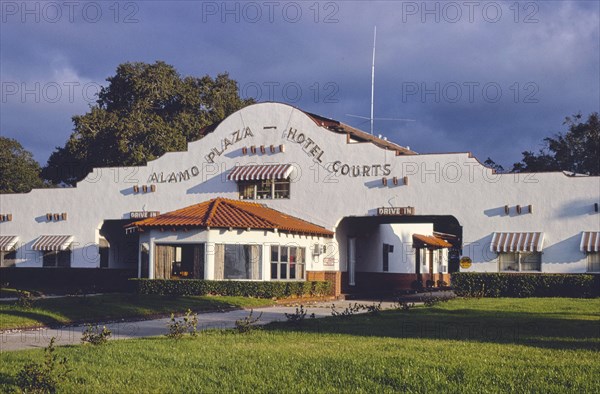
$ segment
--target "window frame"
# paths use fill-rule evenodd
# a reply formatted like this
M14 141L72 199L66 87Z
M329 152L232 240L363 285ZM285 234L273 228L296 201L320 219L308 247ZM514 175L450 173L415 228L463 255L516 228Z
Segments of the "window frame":
M270 260L269 264L270 268L270 275L269 277L271 281L306 281L306 249L307 248L295 245L286 245L272 244L270 247ZM299 266L301 267L301 272L304 274L302 278L295 277ZM298 249L302 249L302 261L298 261ZM282 277L282 273L281 269L285 266L285 277ZM277 252L277 257L274 261L274 247ZM285 262L282 256L284 256L283 250L286 250L286 257ZM293 274L294 278L291 278L292 268L293 266ZM295 253L291 252L295 249Z
M70 248L65 250L57 251L44 251L42 254L42 268L70 268L72 261L72 252ZM53 261L49 261L51 256L53 256ZM63 259L61 262L61 258Z
M588 252L590 253L586 253L586 261L587 259L586 272L589 273L600 273L600 252ZM592 264L598 265L596 270L592 270ZM595 262L590 261L594 258L598 260Z
M238 195L240 200L272 200L291 199L291 181L289 177L282 179L271 179L261 180L239 181L238 184ZM287 190L281 191L277 191L277 187L282 185L287 185ZM260 188L266 184L268 184L270 191L267 196L266 188Z
M516 272L535 273L542 272L542 252L499 252L498 255L498 272L505 273ZM537 265L538 268L533 270L523 270L523 264L532 264L532 262L525 261L528 256L536 256L537 261L533 262ZM512 264L516 264L516 269L509 269L503 268L503 264L506 264L503 261L503 257L507 257L510 255L514 255L516 259L512 260Z

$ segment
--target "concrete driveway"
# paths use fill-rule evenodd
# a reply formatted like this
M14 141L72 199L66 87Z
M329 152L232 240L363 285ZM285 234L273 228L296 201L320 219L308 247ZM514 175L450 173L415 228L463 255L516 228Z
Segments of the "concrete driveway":
M85 326L80 325L55 328L45 328L26 330L7 331L0 333L0 351L11 351L46 347L52 337L56 337L56 345L64 345L79 344ZM168 333L167 324L170 318L160 318L151 320L98 323L99 327L106 326L112 331L111 340L123 339L159 336ZM249 315L250 311L244 309L225 312L198 313L198 330L233 328L236 320L241 319ZM317 318L331 316L331 307L334 303L337 310L342 310L350 304L358 303L372 306L373 301L352 300L348 301L320 302L304 306L307 316L314 313ZM272 306L254 310L255 317L262 312L261 318L258 324L265 324L276 321L286 321L285 313L295 313L296 306ZM388 309L393 307L393 303L386 302L382 304L382 309Z

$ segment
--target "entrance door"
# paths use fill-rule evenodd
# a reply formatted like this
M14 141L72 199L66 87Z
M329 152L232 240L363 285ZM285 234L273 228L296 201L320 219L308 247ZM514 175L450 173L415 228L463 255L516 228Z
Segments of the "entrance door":
M348 266L349 286L355 286L355 279L356 257L356 238L348 238Z

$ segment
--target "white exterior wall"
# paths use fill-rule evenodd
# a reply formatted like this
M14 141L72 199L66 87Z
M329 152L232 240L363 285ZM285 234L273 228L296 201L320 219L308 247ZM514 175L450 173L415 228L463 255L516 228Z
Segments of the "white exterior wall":
M237 184L226 179L227 172L237 164L262 163L293 163L295 167L290 200L263 200L268 206L333 230L343 217L375 215L377 206L413 206L417 215L454 215L463 227L463 254L471 257L474 263L470 271L498 271L496 255L488 249L494 231L544 231L545 237L542 265L542 272L586 272L586 257L579 249L581 231L600 231L600 215L594 212L593 204L600 200L600 177L568 177L561 173L509 174L497 175L466 153L455 153L401 156L368 143L347 143L345 135L332 132L320 127L304 113L285 104L261 103L244 108L226 119L211 133L200 140L189 144L187 152L172 152L141 167L97 169L72 189L38 189L26 194L0 195L0 213L13 215L13 221L0 223L0 235L19 235L18 266L41 266L40 253L30 251L34 239L45 234L67 234L75 236L72 267L96 267L100 264L97 251L98 231L104 219L128 219L130 211L171 211L219 196L238 199ZM352 165L390 165L388 178L408 176L409 184L382 186L382 174L363 176L337 176L328 171L334 161ZM241 147L285 144L285 153L242 155ZM320 151L312 151L286 137L291 127L320 146ZM198 168L198 175L178 182L157 182L154 172L168 179L170 172L191 171ZM212 147L223 148L224 137L234 141L212 164L206 161ZM68 221L46 223L45 214L68 212ZM157 185L157 192L133 194L133 185ZM533 212L516 215L514 206L533 204ZM235 132L249 127L253 135L236 142ZM504 205L512 207L510 215L504 215ZM336 264L340 264L339 251L335 251Z
M306 251L305 260L305 271L339 270L339 266L323 267L323 255L312 255L313 244L330 244L331 240L315 236L304 236L261 230L253 230L249 231L238 229L229 230L225 229L211 229L209 230L193 230L182 232L151 230L140 234L140 244L144 243L149 245L149 270L150 278L154 278L154 252L156 244L192 244L205 243L205 254L204 279L214 280L214 244L259 244L262 248L262 280L270 280L270 245L303 247Z

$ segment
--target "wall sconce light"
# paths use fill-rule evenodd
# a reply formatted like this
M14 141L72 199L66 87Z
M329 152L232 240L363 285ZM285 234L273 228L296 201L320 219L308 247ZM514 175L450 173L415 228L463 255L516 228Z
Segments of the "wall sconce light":
M154 185L150 185L150 190L151 192L155 192L156 190L156 185L152 184Z
M387 178L382 178L382 184L383 186L387 186Z
M520 205L518 205L517 204L516 209L517 214L521 214L522 210Z
M528 213L532 214L533 212L532 206L530 203L528 206Z
M266 153L266 149L264 145L262 145L261 144L260 149L261 154L265 154Z
M279 151L282 153L286 152L285 151L285 147L282 143L280 146L279 144Z
M407 186L409 184L408 177L409 176L404 176L403 179L403 184Z
M61 219L63 220L67 220L67 213L62 213L61 215Z
M595 212L599 212L599 205L598 203L594 203L594 208Z
M145 193L149 190L148 189L147 185L143 185L142 188L143 193Z
M139 193L139 187L138 185L134 185L133 188L134 193Z
M275 147L274 145L270 145L270 151L271 153L275 153Z
M242 147L242 155L246 155L248 151L247 147Z
M52 215L51 213L47 213L46 216L47 221L51 221L52 219Z
M398 185L398 179L397 177L393 177L393 178L392 180L394 185Z
M256 148L254 145L250 147L250 150L252 154L256 154Z
M60 217L58 213L57 213L55 214L54 215L54 220L56 221L60 220Z
M506 205L504 207L504 212L507 216L509 213L509 207L510 206Z

